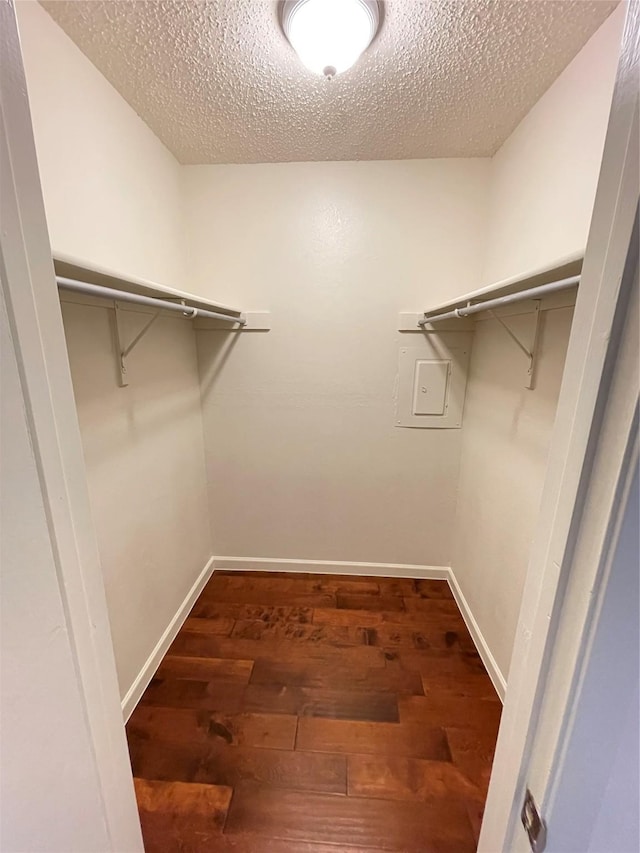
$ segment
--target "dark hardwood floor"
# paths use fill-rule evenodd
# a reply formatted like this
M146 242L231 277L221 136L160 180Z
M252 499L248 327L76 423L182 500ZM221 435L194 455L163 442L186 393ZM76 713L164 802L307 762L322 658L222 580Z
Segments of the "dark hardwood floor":
M475 851L502 708L445 581L217 571L208 583L126 727L147 853L230 851L237 853L366 853L379 849L401 853L464 853Z

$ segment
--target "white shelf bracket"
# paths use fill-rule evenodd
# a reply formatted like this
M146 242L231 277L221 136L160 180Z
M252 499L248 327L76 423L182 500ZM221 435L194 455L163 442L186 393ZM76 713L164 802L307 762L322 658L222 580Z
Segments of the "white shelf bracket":
M120 388L128 386L126 362L126 358L143 337L160 315L160 311L155 312L149 320L128 345L124 346L122 342L122 337L120 323L120 309L117 301L114 301L114 313L115 319L114 326L114 330L118 363L118 375Z
M533 323L532 337L530 347L526 347L507 324L492 310L488 308L488 313L501 325L520 350L524 353L528 360L527 380L525 387L530 390L534 388L535 378L535 373L538 350L540 322L540 300L534 300Z

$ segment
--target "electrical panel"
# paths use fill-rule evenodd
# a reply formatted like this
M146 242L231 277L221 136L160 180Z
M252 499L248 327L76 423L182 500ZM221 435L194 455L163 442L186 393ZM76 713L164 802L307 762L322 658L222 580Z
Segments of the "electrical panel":
M420 346L400 347L396 403L396 425L401 427L424 428L461 428L471 341L471 335L467 333L448 335L452 342L447 341L445 337L426 334Z

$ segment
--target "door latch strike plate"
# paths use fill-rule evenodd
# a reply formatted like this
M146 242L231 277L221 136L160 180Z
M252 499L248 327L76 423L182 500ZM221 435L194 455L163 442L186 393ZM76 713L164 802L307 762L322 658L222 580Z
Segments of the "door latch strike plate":
M529 789L527 789L521 813L521 820L529 839L530 845L533 853L541 853L545 849L547 834L547 829L545 821L542 818L537 805Z

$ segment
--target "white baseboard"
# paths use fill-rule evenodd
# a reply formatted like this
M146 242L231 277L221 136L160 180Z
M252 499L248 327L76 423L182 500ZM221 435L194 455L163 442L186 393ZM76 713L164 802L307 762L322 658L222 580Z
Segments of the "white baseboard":
M215 556L213 560L215 569L239 571L273 571L299 573L318 573L412 578L425 579L449 579L450 567L408 564L331 561L316 560Z
M500 699L504 701L506 690L506 681L488 646L450 567L413 564L379 563L243 557L213 556L209 560L160 639L138 676L122 701L123 715L126 721L132 712L209 578L216 569L239 571L273 571L297 573L318 573L447 580L468 629Z
M215 568L214 558L211 557L185 598L138 675L122 700L122 711L125 722L127 721L154 675L169 647L175 638L205 585L210 578Z
M479 654L501 701L504 703L507 683L474 617L455 577L453 570L449 568L449 585Z

